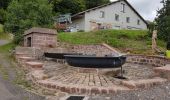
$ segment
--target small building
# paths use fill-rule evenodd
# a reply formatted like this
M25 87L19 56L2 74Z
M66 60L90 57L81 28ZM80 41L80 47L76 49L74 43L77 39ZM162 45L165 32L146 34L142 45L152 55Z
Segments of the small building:
M52 48L56 47L57 39L56 34L57 36L57 31L53 29L41 28L34 28L36 27L32 28L24 32L24 46L27 47L48 47Z
M127 0L116 0L116 1L106 4L96 7L86 10L82 12L80 12L72 16L72 23L68 25L71 27L74 27L78 31L82 30L83 31L90 31L104 29L120 29L137 30L146 30L147 28L147 23L143 17L135 10Z

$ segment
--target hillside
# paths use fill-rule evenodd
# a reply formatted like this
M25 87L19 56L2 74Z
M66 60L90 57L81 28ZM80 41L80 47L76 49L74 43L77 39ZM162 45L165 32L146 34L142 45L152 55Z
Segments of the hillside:
M58 37L61 42L65 42L71 44L99 44L104 42L110 45L119 49L124 52L128 52L138 54L152 54L151 45L151 37L148 36L148 31L130 30L101 30L103 31L90 32L86 32L68 33L59 33ZM165 44L163 41L159 40L157 41L158 45L161 50L165 50Z

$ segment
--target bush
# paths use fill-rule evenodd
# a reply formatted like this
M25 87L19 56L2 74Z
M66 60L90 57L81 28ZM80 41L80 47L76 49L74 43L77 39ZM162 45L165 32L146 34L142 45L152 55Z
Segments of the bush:
M4 26L0 24L0 33L3 33L4 32L3 27Z
M6 11L4 9L0 9L0 23L4 24L4 23L6 19Z
M167 50L170 50L170 40L167 44Z
M14 35L13 43L16 44L21 44L24 39L23 35L20 33L18 33Z

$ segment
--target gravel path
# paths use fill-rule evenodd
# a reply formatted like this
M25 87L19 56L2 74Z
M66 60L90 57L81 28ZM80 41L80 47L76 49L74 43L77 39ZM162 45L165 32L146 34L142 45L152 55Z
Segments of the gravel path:
M0 53L0 69L1 67L0 74L0 100L45 100L45 97L42 97L32 93L28 92L20 87L14 84L13 81L15 80L16 76L16 71L15 67L11 67L13 66L9 59L9 57L7 60L7 55L5 54ZM0 40L0 45L4 45L4 44L8 43L8 41L2 40ZM8 77L7 79L4 79L3 72L7 73Z
M0 46L8 43L10 41L4 40L0 40Z

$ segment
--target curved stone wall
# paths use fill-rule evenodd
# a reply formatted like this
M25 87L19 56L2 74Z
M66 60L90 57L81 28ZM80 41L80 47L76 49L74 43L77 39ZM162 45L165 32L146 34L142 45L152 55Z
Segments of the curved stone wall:
M147 64L157 67L161 67L167 65L165 64L170 64L170 59L164 58L166 57L158 56L152 56L138 55L127 55L127 61L128 63L143 64Z

